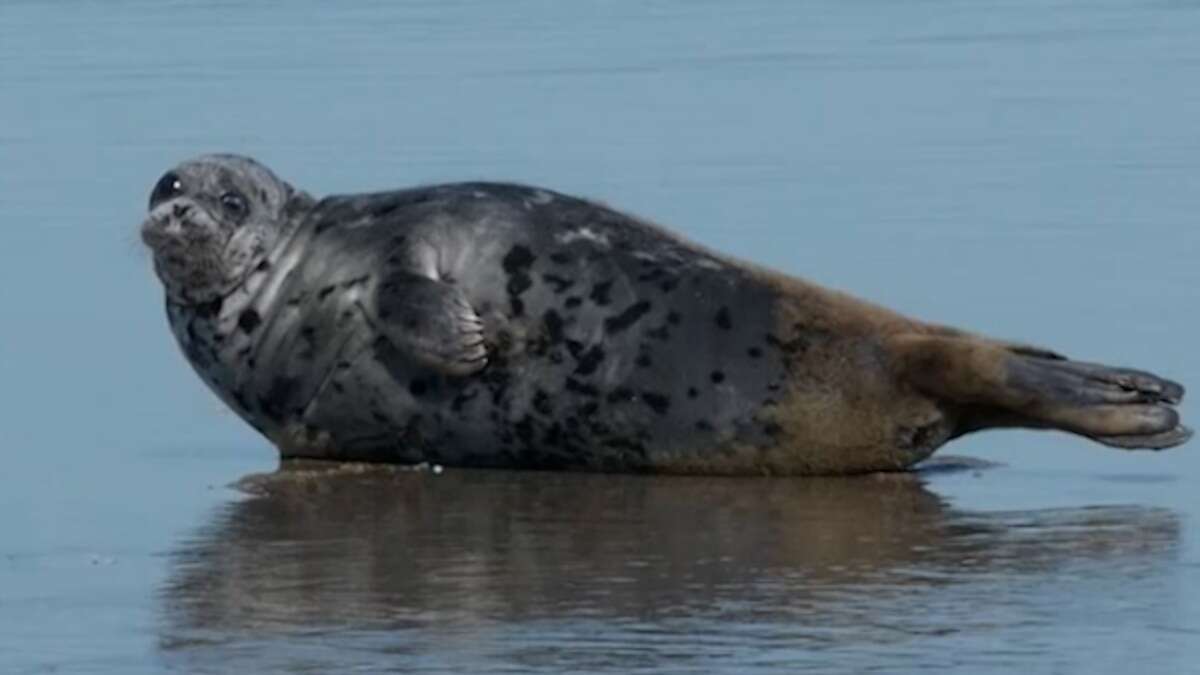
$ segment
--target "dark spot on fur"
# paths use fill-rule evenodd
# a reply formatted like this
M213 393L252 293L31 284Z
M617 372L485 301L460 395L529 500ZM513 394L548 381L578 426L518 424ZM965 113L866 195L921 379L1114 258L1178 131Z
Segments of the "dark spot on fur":
M571 296L565 299L564 304L565 308L570 309L574 309L578 307L582 304L582 299L577 296Z
M627 402L633 399L635 393L630 389L622 387L610 392L606 397L606 401L610 403Z
M543 316L543 320L549 340L552 344L556 344L562 341L564 337L564 322L561 317L555 310L551 309L546 311Z
M319 235L336 225L336 221L327 219L320 222L314 227L314 234Z
M305 325L301 327L300 336L304 344L298 351L297 355L301 360L310 361L315 357L316 339L316 329L311 325Z
M519 296L532 286L532 279L527 275L522 273L518 273L511 276L507 282L506 289L509 294L515 296Z
M701 431L712 431L714 428L710 422L706 420L700 420L696 422L696 428Z
M721 371L713 371L710 375L710 379L714 384L718 384L722 383L725 379L725 374Z
M762 357L762 350L756 347L750 347L747 351L748 356L756 359Z
M247 309L239 314L238 321L238 326L244 333L249 334L253 332L261 323L261 318L255 310L251 309Z
M237 389L232 393L235 401L240 409L247 412L251 411L250 403L246 400L243 390Z
M668 341L670 337L668 326L664 325L657 328L647 331L646 335L651 338L657 339L663 341Z
M529 248L521 245L514 245L502 260L502 268L510 275L526 270L532 265L536 258L532 253Z
M568 350L572 357L578 359L583 350L583 343L575 340L566 340L566 345Z
M687 395L689 399L694 399L698 397L699 393L698 389L694 387L689 387L687 391Z
M572 260L572 256L566 253L561 252L551 253L548 257L554 264L564 265L570 263Z
M287 404L298 382L295 378L285 377L276 377L271 383L265 395L259 398L259 406L265 415L275 421L281 421L286 413Z
M196 308L196 315L200 318L207 319L211 319L218 316L223 305L223 299L219 298L212 301L199 304Z
M647 368L652 365L652 361L650 357L645 354L641 354L635 359L635 363L638 367Z
M428 386L426 382L419 378L417 378L412 380L409 386L409 390L411 395L418 398L424 395L428 391Z
M542 274L542 280L553 287L553 292L556 294L561 294L574 285L575 281L551 274Z
M677 312L672 310L668 312L666 319L669 324L674 325L678 325L681 320L681 315Z
M575 356L577 363L573 374L586 376L594 373L605 358L605 353L601 345L594 345L589 349L582 352Z
M642 400L656 413L660 415L665 415L670 406L670 400L667 396L654 392L642 391Z
M723 330L728 330L732 328L732 321L728 307L722 306L716 314L715 319L716 325Z
M536 258L527 247L520 245L514 245L502 260L502 267L509 276L506 289L510 297L510 305L513 316L520 316L524 314L524 304L518 297L532 286L532 280L528 273L528 270Z
M534 423L530 416L526 415L521 418L513 427L517 438L518 438L527 445L532 443L534 435Z
M566 441L564 437L562 424L554 423L543 433L542 443L547 446L554 447L563 445ZM549 464L555 460L552 456L543 456L539 458L539 464Z
M567 377L565 384L565 389L570 392L584 396L590 397L594 397L599 394L598 390L594 387L578 380L572 377Z
M196 365L201 368L207 369L211 364L212 359L208 356L198 343L189 341L185 343L183 348L189 359Z
M650 302L643 300L635 303L616 316L605 319L604 324L606 332L610 334L614 334L624 331L633 325L646 315L650 310L651 306Z
M535 411L542 415L548 415L552 412L551 401L550 397L547 392L539 388L535 393L532 404Z
M356 286L364 284L370 279L369 275L360 275L362 276L355 277L346 281L341 284L343 288L350 289Z
M271 269L271 264L269 260L265 259L259 262L255 269L259 272L265 272Z
M589 295L589 299L597 305L602 306L606 306L611 302L610 293L614 281L610 280L609 281L599 282L593 286Z
M767 436L776 437L782 434L783 430L782 426L775 422L768 422L763 425L763 431Z
M648 272L641 274L637 277L637 281L642 282L651 282L656 280L663 276L667 271L661 267L655 267ZM652 262L647 262L643 265L652 265L657 264Z
M329 285L321 288L318 293L318 300L322 301L330 295L334 291L336 287L333 285Z
M672 292L677 286L679 282L677 278L673 277L663 280L659 285L660 290L665 294Z

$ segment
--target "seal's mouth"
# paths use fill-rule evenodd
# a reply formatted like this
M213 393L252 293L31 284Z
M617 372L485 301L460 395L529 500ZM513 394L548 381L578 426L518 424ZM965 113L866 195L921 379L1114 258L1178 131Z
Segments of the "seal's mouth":
M156 269L164 283L200 290L218 279L224 271L220 256L230 237L219 221L200 205L186 198L179 198L159 205L152 209L141 227L141 237L144 243L153 253Z

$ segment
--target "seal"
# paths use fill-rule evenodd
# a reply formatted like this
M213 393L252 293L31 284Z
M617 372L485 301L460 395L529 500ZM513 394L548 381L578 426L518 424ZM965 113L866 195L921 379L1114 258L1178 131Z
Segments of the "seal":
M722 474L839 474L904 469L925 458L949 440L982 429L1016 427L1064 430L1118 448L1160 449L1184 443L1191 435L1175 411L1184 387L1147 372L1074 361L1048 350L997 340L910 318L812 283L714 253L645 221L587 200L525 185L471 182L314 199L247 157L211 154L185 162L164 175L153 188L142 234L165 290L171 328L192 366L224 401L277 446L284 457L471 466Z

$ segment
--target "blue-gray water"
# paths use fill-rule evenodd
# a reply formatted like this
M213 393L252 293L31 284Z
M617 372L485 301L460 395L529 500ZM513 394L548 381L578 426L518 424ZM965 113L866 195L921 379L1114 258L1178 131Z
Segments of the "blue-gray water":
M599 198L670 225L700 242L936 320L1054 347L1081 358L1135 365L1199 386L1200 6L1193 2L596 2L44 2L0 1L0 445L0 672L582 672L961 671L978 672L1188 672L1200 659L1200 445L1160 454L1122 453L1058 434L990 433L959 441L950 450L1005 466L848 481L674 479L491 472L306 474L253 481L251 496L226 487L247 474L274 470L274 452L205 390L168 337L158 286L135 234L149 188L166 166L195 153L224 150L253 154L313 193L357 191L448 179L522 180Z

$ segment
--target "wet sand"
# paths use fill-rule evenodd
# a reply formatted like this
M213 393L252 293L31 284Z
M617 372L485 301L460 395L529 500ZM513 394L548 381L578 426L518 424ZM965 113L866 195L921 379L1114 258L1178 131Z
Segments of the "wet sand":
M1161 574L1177 557L1180 521L1170 510L1135 505L979 512L953 508L926 484L932 478L978 479L995 468L984 462L944 458L920 473L801 480L662 477L453 470L440 473L361 466L294 465L238 483L250 496L220 509L170 554L159 645L165 663L182 668L242 671L373 669L560 672L567 670L622 672L661 668L753 672L776 667L857 669L898 659L913 664L1008 668L1028 658L1065 659L1083 657L1087 642L1038 640L1039 613L1048 621L1070 597L1074 612L1098 604L1096 594L1119 584L1118 598L1146 603L1146 578ZM1006 637L1009 646L985 647L996 637Z

